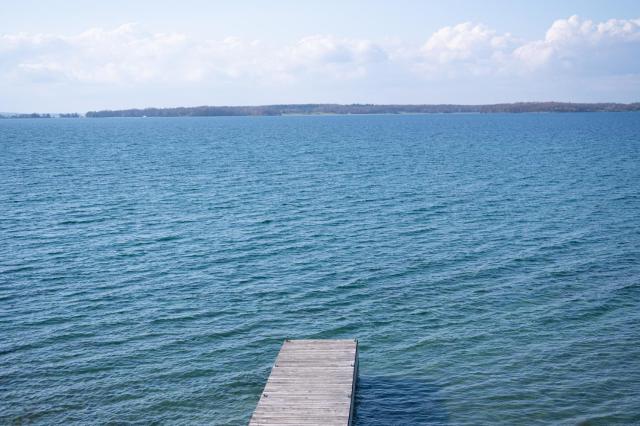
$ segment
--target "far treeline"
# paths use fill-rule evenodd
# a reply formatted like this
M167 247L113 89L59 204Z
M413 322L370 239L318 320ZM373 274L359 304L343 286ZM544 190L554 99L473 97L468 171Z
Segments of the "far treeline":
M452 104L432 105L412 105L338 104L297 104L250 106L208 106L165 108L156 108L92 111L86 113L86 117L171 117L194 116L269 116L292 115L347 114L415 114L438 113L519 113L552 112L613 112L640 111L640 103L623 104L619 103L572 103L550 102L525 102L485 105L456 105Z
M458 105L454 104L422 105L411 105L389 104L385 105L367 104L290 104L255 106L207 106L187 107L89 111L84 116L90 118L115 117L190 117L225 116L279 116L283 115L362 114L426 114L449 113L536 113L559 112L621 112L640 111L640 102L626 104L620 103L576 103L554 102L522 102L482 105ZM83 115L77 113L59 114L0 114L0 118L79 118Z

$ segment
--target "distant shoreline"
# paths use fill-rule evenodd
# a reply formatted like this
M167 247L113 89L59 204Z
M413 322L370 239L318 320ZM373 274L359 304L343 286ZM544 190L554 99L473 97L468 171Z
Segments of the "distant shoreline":
M509 103L474 105L450 104L287 104L252 106L207 106L110 110L90 111L84 114L75 113L59 114L40 114L36 113L28 114L0 114L0 118L8 119L15 118L77 118L138 117L204 117L227 116L274 116L297 115L360 115L383 114L432 114L477 113L481 114L494 113L530 113L603 112L625 112L640 111L640 102L630 103L581 103L559 102L519 102Z

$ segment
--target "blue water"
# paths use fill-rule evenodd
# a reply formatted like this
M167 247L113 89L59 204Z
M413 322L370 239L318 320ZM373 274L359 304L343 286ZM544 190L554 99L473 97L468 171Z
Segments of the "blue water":
M357 396L357 425L477 424L640 424L640 113L593 113L581 114L349 116L141 119L0 120L0 424L245 424L251 415L283 338L358 338L360 342L360 378Z

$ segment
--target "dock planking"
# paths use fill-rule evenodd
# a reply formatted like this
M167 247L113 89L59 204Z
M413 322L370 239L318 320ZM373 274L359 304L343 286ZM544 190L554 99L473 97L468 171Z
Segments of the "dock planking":
M358 363L357 340L285 340L277 357L256 409L250 421L249 426L283 426L287 425L348 426L352 422Z

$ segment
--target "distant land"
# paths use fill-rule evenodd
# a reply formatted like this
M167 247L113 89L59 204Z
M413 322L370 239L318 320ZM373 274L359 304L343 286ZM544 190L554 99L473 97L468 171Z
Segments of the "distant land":
M260 116L346 114L423 114L446 113L536 113L559 112L619 112L640 111L640 102L632 103L578 103L556 102L520 102L516 103L506 103L477 105L441 104L417 104L413 105L391 104L290 104L251 106L208 106L112 110L90 111L83 115L78 113L60 114L0 114L0 118L78 118L83 116L89 118L120 117L196 117L219 116Z
M295 104L252 106L210 106L162 108L92 111L86 113L86 117L169 117L192 116L268 116L291 115L346 114L415 114L438 113L515 113L538 112L605 112L640 111L640 103L625 104L617 103L572 103L550 102L523 102L519 103L493 104L489 105L459 105L451 104L429 105L411 105L389 104L384 105L368 104Z
M77 113L72 113L64 114L66 113L59 114L41 113L43 114L37 113L0 113L0 119L10 119L33 118L79 118L82 116Z

